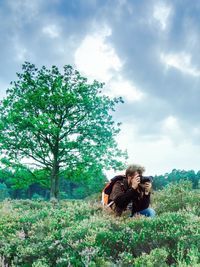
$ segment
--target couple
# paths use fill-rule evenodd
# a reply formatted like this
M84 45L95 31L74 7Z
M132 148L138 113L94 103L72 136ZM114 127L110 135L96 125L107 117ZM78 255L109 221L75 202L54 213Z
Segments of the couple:
M152 180L151 177L146 177L142 176L145 170L145 168L139 165L132 164L128 166L123 180L116 181L113 186L112 191L109 197L109 202L114 202L110 206L117 216L121 216L122 212L127 209L131 202L132 204L132 211L131 216L136 216L134 215L140 214L149 217L155 217L155 211L149 207L152 184Z

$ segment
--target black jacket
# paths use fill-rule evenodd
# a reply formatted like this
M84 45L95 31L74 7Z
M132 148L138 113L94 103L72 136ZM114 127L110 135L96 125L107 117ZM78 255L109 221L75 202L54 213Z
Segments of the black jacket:
M132 202L132 214L136 213L149 207L150 201L150 193L147 195L145 194L143 189L139 186L138 189L132 189L134 188L128 186L128 182L127 178L125 178L121 181L117 181L114 185L112 189L112 191L110 195L110 200L112 201L113 200L115 205L112 206L112 208L116 213L116 214L120 216L125 208L126 210L128 204Z

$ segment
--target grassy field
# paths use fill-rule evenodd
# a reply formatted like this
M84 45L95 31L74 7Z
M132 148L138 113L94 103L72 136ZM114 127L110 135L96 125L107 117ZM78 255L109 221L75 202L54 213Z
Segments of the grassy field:
M98 196L92 197L87 200L73 201L62 201L58 203L54 203L42 201L20 200L6 200L0 203L0 265L5 266L21 266L25 267L32 266L100 266L156 266L160 267L165 266L200 266L200 191L191 189L191 184L187 182L183 182L176 185L172 185L161 191L154 192L152 206L156 209L157 215L154 219L141 217L135 218L129 218L126 212L121 218L117 218L107 210L102 208Z

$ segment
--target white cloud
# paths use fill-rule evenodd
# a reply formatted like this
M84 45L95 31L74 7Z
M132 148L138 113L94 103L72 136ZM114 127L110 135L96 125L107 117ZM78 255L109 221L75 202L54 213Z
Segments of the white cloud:
M180 143L185 141L186 139L185 131L184 130L181 126L181 124L179 120L174 116L170 115L162 121L161 126L161 132L162 136L169 139L172 144L173 142L174 147L180 146Z
M162 124L163 130L168 132L170 131L175 132L173 131L178 131L180 130L180 126L179 126L177 118L171 115L169 116L163 121L163 126Z
M53 39L59 37L60 33L60 29L54 24L50 25L48 25L42 28L42 32L48 36L49 37Z
M120 77L116 77L116 79L110 82L107 87L108 87L108 95L112 97L117 97L121 96L129 102L139 101L145 97L144 93L142 92L132 84L132 82L125 80L122 77L118 76Z
M154 7L153 14L153 18L158 22L161 29L162 30L163 30L167 29L169 21L170 16L172 13L172 7L168 5L164 4L166 3L160 3L162 2L158 3L156 2L155 6Z
M191 55L188 54L184 52L179 52L181 53L173 53L169 54L161 53L160 56L161 61L168 67L166 68L173 67L184 73L191 75L195 77L196 77L200 76L200 70L193 66L191 62Z
M171 172L173 168L188 170L193 169L197 171L199 164L200 160L199 147L187 140L182 139L178 146L175 147L173 141L170 137L170 135L166 135L161 132L157 139L151 139L143 138L138 131L136 121L131 123L123 123L121 127L121 131L117 137L117 141L121 149L127 149L129 157L129 163L137 163L145 166L147 175L157 175ZM166 127L173 129L176 127L176 119L169 117L166 121ZM109 172L109 178L111 178L115 173ZM195 159L191 160L191 155L195 155Z
M200 127L194 127L192 130L192 134L195 136L199 137L200 135Z
M122 68L123 64L113 48L110 44L106 43L106 37L111 36L111 31L107 26L104 29L92 35L87 35L82 42L75 54L75 64L77 68L91 80L96 79L100 81L106 82L106 91L105 93L111 97L117 97L121 96L130 102L137 101L141 100L145 95L133 84L134 83L124 79L121 75L120 72Z
M121 69L122 63L120 59L116 53L114 49L110 44L106 43L106 38L111 34L111 30L107 27L102 30L86 36L75 53L75 64L77 68L80 71L92 80L96 79L100 81L107 82L111 79L115 72L117 72Z

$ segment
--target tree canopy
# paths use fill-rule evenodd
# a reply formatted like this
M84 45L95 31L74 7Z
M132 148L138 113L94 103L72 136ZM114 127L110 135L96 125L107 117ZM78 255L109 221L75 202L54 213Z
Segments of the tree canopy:
M124 153L117 148L115 137L118 133L120 124L114 122L112 114L115 110L115 105L123 102L121 98L110 99L109 97L102 94L103 84L95 81L89 85L86 78L82 77L80 73L68 65L64 66L62 74L55 65L50 70L44 66L38 70L34 64L26 62L22 67L22 73L17 73L18 80L11 82L11 86L7 91L7 97L2 100L0 104L0 148L3 156L12 161L19 162L27 159L32 163L50 172L51 196L57 198L59 191L59 174L62 169L67 169L71 171L83 170L87 171L96 167L105 169L122 167L121 157L126 157L126 153Z

